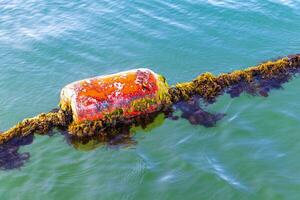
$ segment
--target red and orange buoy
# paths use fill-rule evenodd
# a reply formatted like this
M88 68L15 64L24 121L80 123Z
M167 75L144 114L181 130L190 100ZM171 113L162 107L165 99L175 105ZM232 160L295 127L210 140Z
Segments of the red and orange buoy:
M64 87L61 92L61 100L60 105L62 109L71 107L74 122L79 123L85 121L105 120L108 116L112 117L115 116L119 118L130 118L161 110L163 106L165 106L167 102L168 88L169 88L163 77L148 69L136 69L106 76L102 76L86 79L72 83Z

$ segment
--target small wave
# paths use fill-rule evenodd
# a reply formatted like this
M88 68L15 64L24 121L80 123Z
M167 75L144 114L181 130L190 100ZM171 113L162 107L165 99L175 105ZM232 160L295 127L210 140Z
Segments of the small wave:
M158 3L162 4L162 5L167 7L165 8L172 10L172 11L176 11L180 13L186 13L187 11L181 6L177 5L177 4L165 1L160 1Z
M279 4L290 7L291 8L298 8L300 4L300 1L298 0L270 0L271 2Z
M137 9L146 16L159 21L164 23L170 26L171 26L188 31L190 31L194 30L194 27L190 26L186 24L184 24L174 20L171 20L171 19L160 16L157 15L150 11L149 11L141 8Z
M31 41L42 40L47 37L59 37L68 32L73 30L77 30L83 27L81 16L76 13L72 13L72 14L64 12L62 9L58 8L46 12L42 10L48 6L44 3L37 3L30 1L28 3L21 1L13 1L2 6L0 2L0 21L3 25L0 29L0 43L12 45L15 47L22 46L25 42Z
M220 0L208 0L207 3L212 5L215 6L223 7L228 8L237 9L241 7L241 4L238 4L236 1L232 0L218 1Z
M209 4L213 6L221 7L231 9L237 10L253 8L257 7L257 5L251 1L247 1L231 0L209 0L204 2L207 4Z
M235 178L228 174L224 168L215 158L211 158L207 157L207 160L209 164L212 168L214 173L219 177L231 185L239 189L247 189L247 187Z

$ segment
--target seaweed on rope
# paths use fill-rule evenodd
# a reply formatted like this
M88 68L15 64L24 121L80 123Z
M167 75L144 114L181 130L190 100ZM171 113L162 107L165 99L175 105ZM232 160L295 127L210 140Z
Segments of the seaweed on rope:
M242 70L238 70L228 73L224 73L216 76L211 73L205 73L197 77L190 82L180 83L170 87L164 92L160 93L158 99L163 104L157 112L167 112L175 104L182 102L187 102L196 96L208 103L212 103L216 101L217 97L226 93L233 97L237 97L244 92L253 95L257 95L266 97L271 90L281 88L283 84L287 82L300 72L300 54L296 54L281 58L274 61L270 61ZM58 110L40 114L32 118L25 119L10 129L0 134L0 144L7 143L15 138L26 137L32 134L39 134L44 135L54 128L62 128L68 130L68 134L73 137L78 138L91 137L99 135L103 137L111 137L111 134L118 134L118 131L113 131L105 132L106 129L119 129L121 124L131 125L138 124L140 119L146 120L151 118L149 113L143 116L138 116L126 119L122 116L123 110L119 110L113 114L107 114L100 120L95 120L91 121L87 120L78 122L74 119L71 105L61 102ZM213 125L215 120L216 121L223 117L210 115L200 109L197 109L198 117L195 123L207 123ZM141 101L138 108L142 110L154 105L152 101ZM207 116L211 117L212 122L204 122ZM141 107L141 102L144 103ZM189 116L188 111L186 116Z

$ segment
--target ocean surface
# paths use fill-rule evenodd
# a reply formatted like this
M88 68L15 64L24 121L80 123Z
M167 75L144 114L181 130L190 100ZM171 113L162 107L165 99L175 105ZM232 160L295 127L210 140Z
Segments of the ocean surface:
M170 84L191 80L200 74L208 71L217 74L255 65L264 61L291 54L300 53L300 0L294 0L190 0L174 1L168 0L138 1L106 0L99 1L39 0L0 0L0 130L4 131L26 117L30 117L57 107L61 88L71 82L93 76L113 73L139 67L148 67L165 76ZM10 158L3 158L0 174L0 200L27 200L70 199L74 200L125 199L223 199L300 199L300 76L284 85L282 89L272 91L268 97L255 97L245 94L233 99L228 95L220 96L214 104L203 106L206 111L227 114L213 127L207 128L200 125L191 125L186 119L172 120L167 119L148 130L137 129L130 143L116 145L102 144L79 145L71 143L58 131L54 131L53 136L36 136L28 139L28 144L11 151L11 158L21 158L20 164L12 165Z

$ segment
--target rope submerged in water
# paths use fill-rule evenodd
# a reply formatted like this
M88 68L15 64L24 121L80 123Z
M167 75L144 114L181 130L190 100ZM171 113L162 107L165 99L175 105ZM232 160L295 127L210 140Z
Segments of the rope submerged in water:
M255 95L267 96L270 90L280 88L282 84L290 80L295 74L300 73L300 54L289 56L275 61L271 61L243 70L239 70L215 76L210 73L205 73L199 76L190 82L181 83L169 88L168 95L172 103L188 100L195 95L199 96L206 102L211 103L215 101L217 97L225 93L229 93L232 97L239 96L240 93L245 92ZM35 117L24 120L0 135L0 145L16 137L24 137L34 133L45 134L54 128L58 127L67 128L72 135L80 137L91 136L100 132L107 126L113 126L116 121L111 119L112 124L108 124L101 121L87 121L77 124L72 121L72 112L70 108L63 110L61 109L55 112L43 113Z

